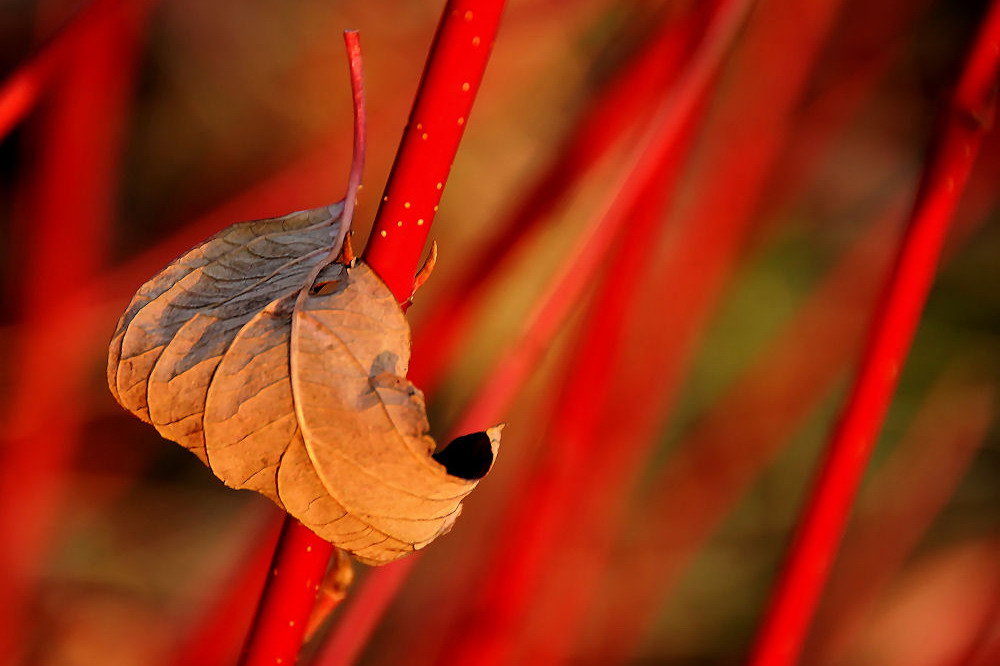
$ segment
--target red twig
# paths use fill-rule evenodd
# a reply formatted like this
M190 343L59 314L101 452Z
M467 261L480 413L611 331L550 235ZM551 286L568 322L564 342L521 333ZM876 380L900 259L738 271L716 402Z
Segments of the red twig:
M977 452L983 444L996 411L996 386L968 378L971 358L956 364L932 387L904 436L866 488L858 516L847 533L841 555L832 572L829 589L823 600L817 620L817 640L808 642L806 652L809 663L849 663L845 656L861 629L870 623L872 611L884 588L901 566L951 497Z
M286 516L276 547L272 564L240 661L245 666L268 665L295 662L303 641L319 587L323 579L334 547L316 535L290 516ZM345 31L344 38L347 50L354 110L354 145L352 163L346 193L340 235L334 246L334 259L340 250L340 244L349 229L364 164L366 118L365 114L361 54L357 31Z
M372 572L358 589L353 603L349 605L330 637L313 662L312 666L348 666L355 663L387 609L422 554L416 553L403 560L391 563Z
M19 257L21 328L11 366L15 387L2 414L4 427L0 465L0 627L0 662L11 664L16 642L28 643L25 624L30 618L25 603L47 554L66 487L67 468L78 442L89 350L81 341L92 340L97 323L92 301L84 295L63 292L66 285L89 280L101 269L107 253L107 242L116 212L118 180L124 121L131 98L134 67L144 25L145 5L137 4L63 45L73 57L40 117L36 166L22 185L15 227L29 250ZM67 336L66 322L73 322L72 335Z
M416 268L446 180L486 66L504 3L500 0L456 0L446 5L434 42L431 48L408 125L403 137L365 253L365 259L389 287L400 302L405 303L412 293ZM301 535L304 544L319 539L310 533Z
M753 665L779 666L796 661L846 523L847 517L886 411L934 275L944 237L991 114L1000 48L1000 3L993 3L962 75L927 167L913 210L910 226L900 247L895 268L887 284L854 387L829 444L827 456L813 490L752 653Z
M334 547L291 518L286 518L280 534L270 570L240 662L243 666L258 666L295 663L306 631L310 614Z
M412 292L415 268L422 252L475 97L482 79L497 31L504 2L500 0L449 0L431 48L415 102L406 127L364 255L366 261L382 278L401 302L408 300Z

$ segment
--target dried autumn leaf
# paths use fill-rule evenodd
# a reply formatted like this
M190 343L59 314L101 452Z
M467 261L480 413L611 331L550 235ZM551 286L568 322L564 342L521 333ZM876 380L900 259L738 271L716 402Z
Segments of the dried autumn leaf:
M410 354L410 331L404 315L388 288L366 265L331 262L341 240L341 204L231 226L185 254L140 288L122 317L110 345L108 375L110 390L124 407L197 455L227 485L265 494L322 537L368 563L385 563L424 546L450 528L461 509L461 501L491 467L499 439L499 428L461 437L436 454L421 392L405 378Z

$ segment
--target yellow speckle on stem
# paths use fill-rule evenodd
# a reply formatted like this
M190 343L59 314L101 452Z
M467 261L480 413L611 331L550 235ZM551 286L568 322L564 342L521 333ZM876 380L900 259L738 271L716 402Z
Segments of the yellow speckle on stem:
M418 226L422 226L424 224L424 220L423 218L419 218L416 223L417 223Z
M411 206L410 202L406 201L408 202L404 202L404 208L409 209Z
M397 227L401 227L403 226L403 222L402 220L398 220L397 223Z
M481 38L478 36L474 36L472 40L472 45L478 47L481 43Z
M443 183L441 182L437 182L436 187L437 190L441 190L443 187Z
M473 17L473 13L471 10L467 10L464 15L464 19L467 21L471 21Z
M436 205L433 207L433 211L436 212L439 210L439 206Z
M468 82L464 82L461 87L462 91L467 92L469 91L471 86Z
M464 117L460 117L457 119L457 123L459 126L464 125L465 120Z
M421 138L426 141L427 140L429 135L426 132L422 134Z
M384 238L385 237L387 236L387 231L383 230L380 232L380 236Z
M423 127L422 123L417 123L416 125L416 129L418 130L422 130L423 128Z

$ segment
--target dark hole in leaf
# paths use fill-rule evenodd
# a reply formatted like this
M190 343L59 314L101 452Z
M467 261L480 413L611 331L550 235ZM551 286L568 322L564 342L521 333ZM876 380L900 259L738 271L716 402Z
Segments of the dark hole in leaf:
M433 454L433 458L444 466L450 475L468 480L477 480L485 476L489 470L493 461L493 452L490 439L484 431L457 437L443 449Z

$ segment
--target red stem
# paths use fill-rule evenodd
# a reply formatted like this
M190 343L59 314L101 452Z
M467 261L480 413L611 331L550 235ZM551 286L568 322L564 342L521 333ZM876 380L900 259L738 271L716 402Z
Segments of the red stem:
M896 266L888 280L854 387L829 444L827 457L811 494L752 653L752 665L780 666L795 663L824 585L861 478L880 429L931 284L949 222L965 184L985 128L984 123L991 113L1000 47L1000 3L993 3L961 78L917 195L909 228L899 250Z
M466 0L447 3L432 47L418 92L365 254L366 262L379 274L402 304L410 298L418 261L485 68L499 22L503 0ZM275 664L276 650L291 656L287 663L293 663L299 649L309 615L315 601L315 590L303 589L303 581L319 583L333 547L294 521L287 521L274 558L286 567L275 566L263 597L244 663ZM354 33L345 34L350 53L357 48ZM352 57L352 81L357 101L359 77L353 75L355 61ZM356 141L361 121L356 114ZM257 650L254 645L255 635L260 637ZM293 632L288 626L289 621L296 624ZM314 555L325 550L323 557Z
M31 144L35 165L18 188L13 229L25 251L13 254L19 287L20 331L9 364L14 387L0 415L5 425L0 441L0 536L0 663L12 663L31 615L26 604L47 556L68 490L67 475L79 441L90 350L80 341L94 339L96 303L87 294L70 293L55 301L51 297L70 284L92 280L104 265L116 209L124 121L131 103L134 68L141 45L148 5L136 3L102 21L69 42L59 41L72 57L39 118L37 139ZM66 336L66 322L73 322L72 336Z
M903 437L879 469L859 504L859 516L853 520L832 575L828 593L824 597L816 625L818 636L807 644L807 659L812 663L850 663L849 649L854 647L857 635L872 621L872 612L883 592L953 495L980 447L984 444L996 411L996 386L967 377L977 361L971 356L955 364L931 388Z
M531 594L538 589L549 553L562 535L562 528L584 489L579 483L600 441L594 434L621 351L623 319L631 307L631 296L654 255L664 202L674 189L712 82L752 3L745 0L727 0L719 4L719 10L679 82L665 95L652 125L599 217L606 229L588 241L588 247L608 247L615 236L625 235L618 254L608 261L606 248L597 258L610 263L606 277L590 309L573 357L577 359L564 381L552 429L544 439L553 445L534 475L525 481L499 535L499 542L484 570L494 573L474 600L473 622L454 629L444 663L463 664L507 664L518 635L520 618L530 609ZM555 280L553 290L555 303L575 304L583 287L594 280L585 272L580 281Z
M334 243L333 259L340 253L342 244L351 227L358 191L361 185L365 160L367 136L362 58L359 33L354 30L348 30L343 33L347 51L352 92L354 115L354 125L352 159L347 186L339 236Z
M504 4L503 0L450 0L446 6L431 48L415 101L395 159L364 255L365 260L386 283L401 303L411 296L414 274L476 95L492 48Z
M239 663L244 666L271 666L275 664L295 664L320 584L324 577L333 549L333 545L321 539L294 519L287 516L282 527L268 577Z
M326 643L313 661L311 666L348 666L356 662L382 617L422 554L418 552L405 559L391 563L374 571L364 580L355 597L354 603L350 604Z
M618 592L607 605L605 641L615 647L602 655L610 663L621 663L648 633L682 572L738 500L841 375L844 366L855 352L863 325L861 315L875 298L872 286L887 270L882 248L893 239L901 212L895 207L885 215L850 248L789 321L723 395L686 431L641 501L646 510L639 537L625 540L614 514L590 527L626 544L620 549L621 565L603 588ZM606 485L614 485L622 463L607 457L600 467L603 473L590 488L599 498ZM648 430L621 434L623 447L635 436L648 437ZM591 592L591 604L599 593Z

